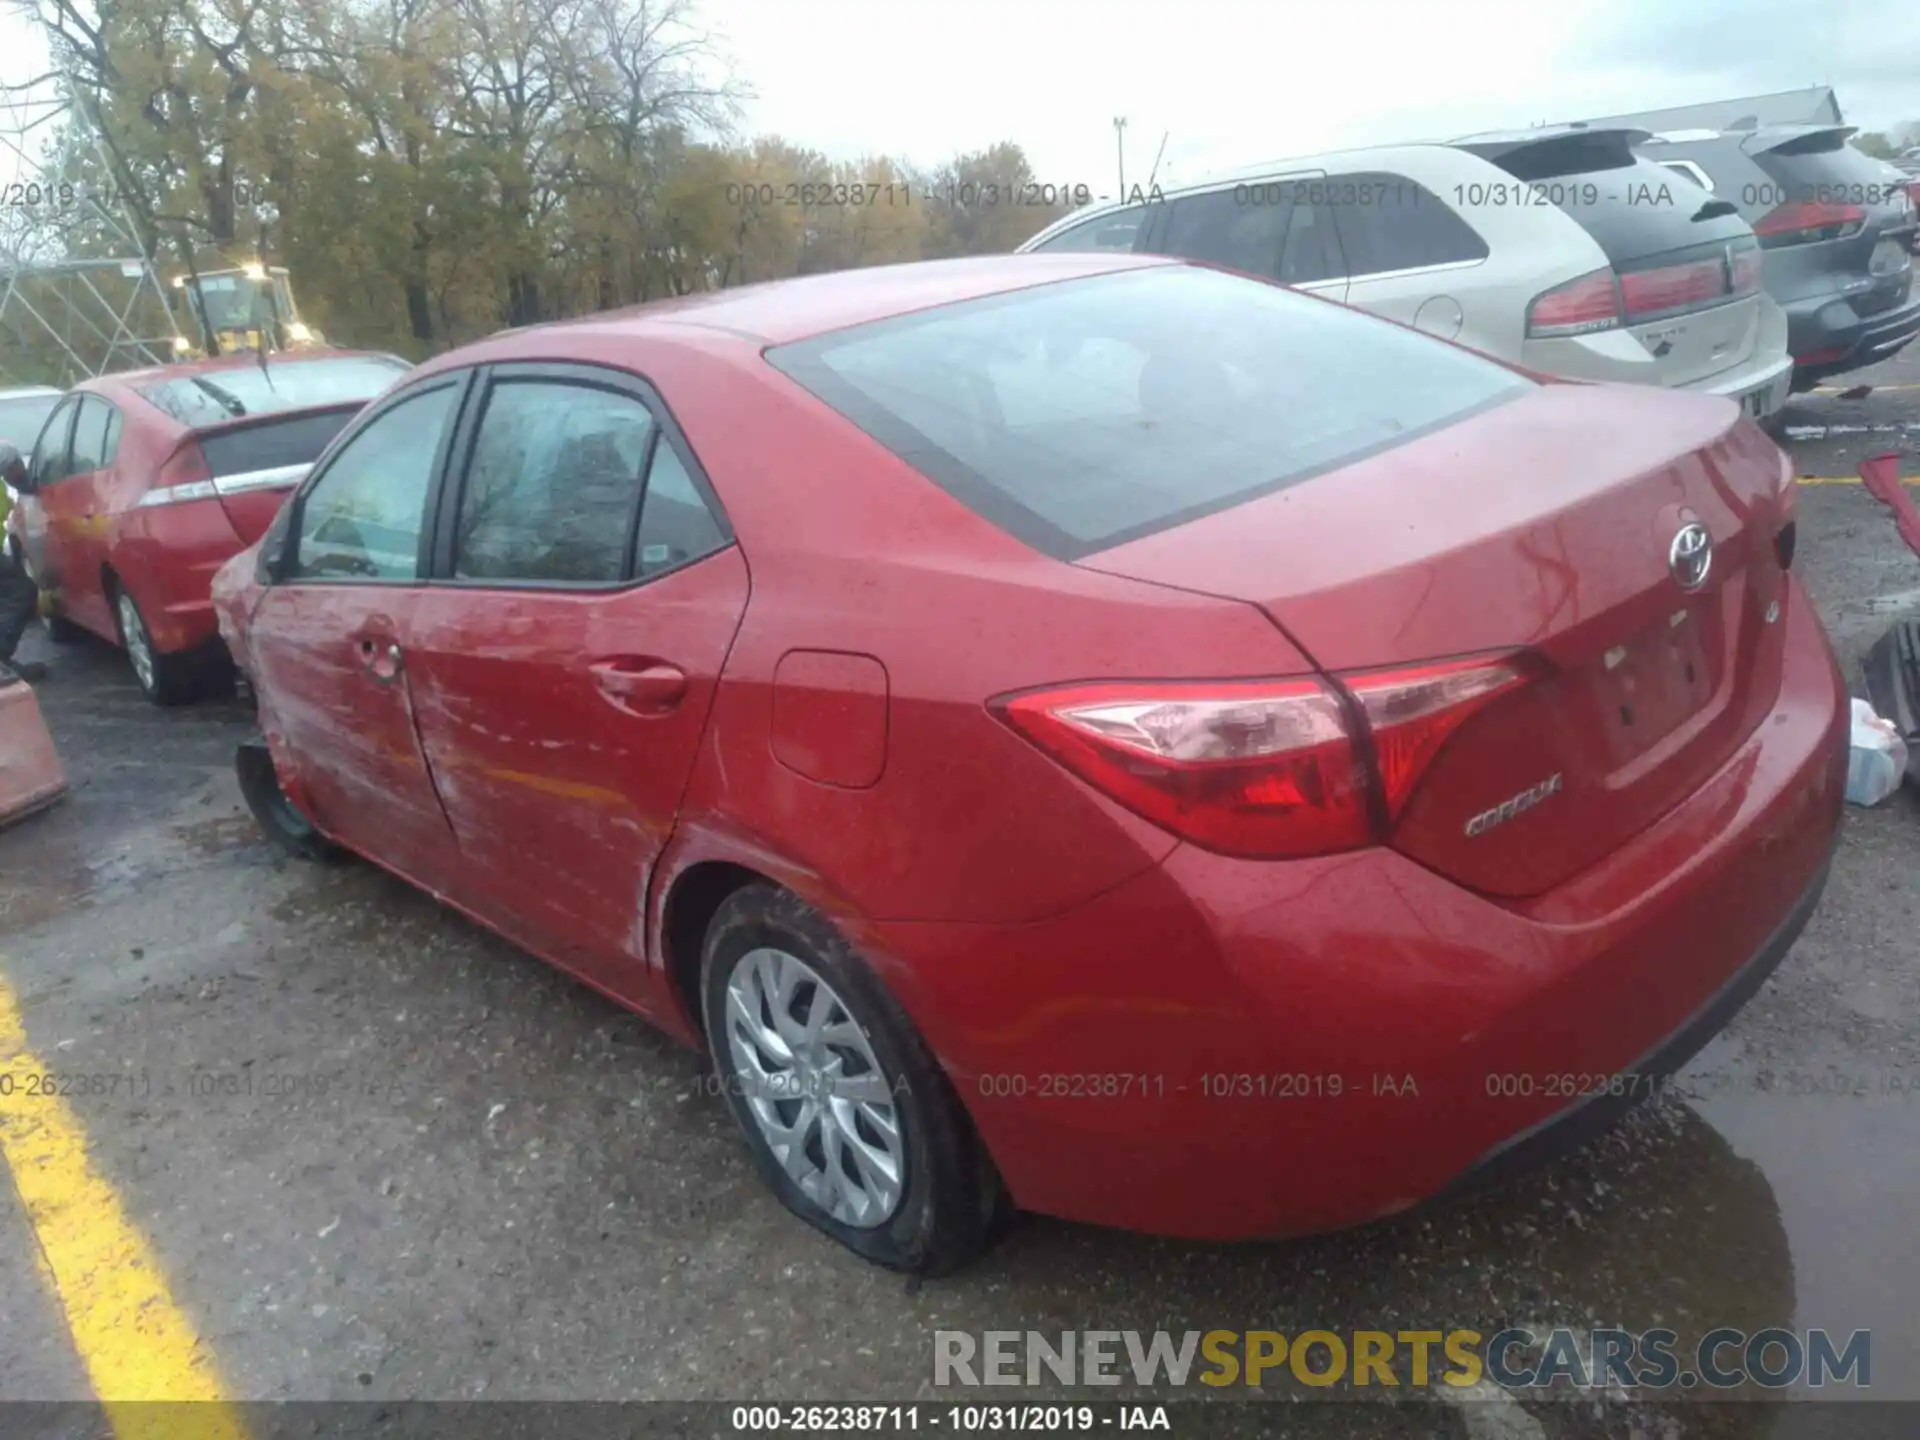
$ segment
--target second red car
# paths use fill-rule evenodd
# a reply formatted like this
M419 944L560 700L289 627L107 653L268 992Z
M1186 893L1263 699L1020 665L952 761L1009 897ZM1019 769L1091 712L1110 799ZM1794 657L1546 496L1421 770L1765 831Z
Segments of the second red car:
M86 630L125 647L143 694L162 705L191 698L212 661L223 659L209 593L213 573L231 556L260 537L285 498L335 434L364 404L407 372L407 362L387 355L333 351L269 358L251 355L112 374L82 382L49 417L26 464L16 522L27 568L50 598L49 629L56 641Z

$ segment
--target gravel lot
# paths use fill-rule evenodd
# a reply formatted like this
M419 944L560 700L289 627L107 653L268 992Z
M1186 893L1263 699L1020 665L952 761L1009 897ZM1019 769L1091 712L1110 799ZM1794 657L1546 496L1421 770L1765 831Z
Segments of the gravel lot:
M1712 1079L1710 1099L1665 1102L1591 1148L1492 1192L1368 1231L1293 1243L1220 1247L1158 1241L1027 1217L981 1266L923 1287L866 1266L790 1218L753 1178L719 1102L701 1091L702 1064L609 1003L364 864L319 867L283 862L253 831L230 773L248 715L233 701L162 713L142 704L120 657L103 647L27 651L55 664L41 700L75 785L61 808L0 836L0 972L17 996L33 1051L65 1071L146 1072L149 1094L73 1098L95 1164L145 1235L234 1395L246 1399L832 1399L929 1396L934 1329L1499 1328L1503 1324L1871 1328L1875 1396L1920 1401L1920 919L1920 803L1909 790L1875 811L1851 811L1831 887L1793 956L1692 1069ZM1799 565L1849 662L1898 614L1920 612L1920 559L1903 550L1885 513L1857 484L1806 488ZM0 1186L0 1399L86 1398L88 1372L36 1268L34 1231L16 1194ZM1847 475L1863 455L1897 447L1920 478L1920 354L1867 377L1889 387L1861 399L1804 395L1790 415L1802 475ZM1585 1405L1489 1403L1405 1412L1338 1401L1289 1409L1287 1434L1574 1435L1616 1432ZM1891 1411L1803 1404L1786 1414L1698 1402L1646 1420L1646 1434L1866 1434ZM1764 1075L1842 1078L1866 1094L1762 1090Z

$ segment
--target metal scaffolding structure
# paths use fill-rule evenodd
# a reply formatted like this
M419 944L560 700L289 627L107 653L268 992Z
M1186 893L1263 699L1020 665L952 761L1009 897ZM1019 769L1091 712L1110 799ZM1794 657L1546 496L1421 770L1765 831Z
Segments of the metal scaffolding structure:
M68 385L90 376L166 361L188 347L151 249L122 197L98 185L95 178L115 173L102 141L70 75L59 71L56 48L55 74L32 89L0 90L0 186L8 203L0 209L0 383L45 382Z

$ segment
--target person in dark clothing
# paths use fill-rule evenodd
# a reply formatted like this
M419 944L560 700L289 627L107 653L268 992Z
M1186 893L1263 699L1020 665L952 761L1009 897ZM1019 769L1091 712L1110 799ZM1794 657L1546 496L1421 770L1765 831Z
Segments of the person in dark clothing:
M36 585L13 556L10 547L0 541L0 665L32 683L44 679L47 673L46 666L39 662L15 662L14 657L17 645L37 612L38 594ZM0 535L4 534L6 522L12 507L12 495L4 483L0 483Z

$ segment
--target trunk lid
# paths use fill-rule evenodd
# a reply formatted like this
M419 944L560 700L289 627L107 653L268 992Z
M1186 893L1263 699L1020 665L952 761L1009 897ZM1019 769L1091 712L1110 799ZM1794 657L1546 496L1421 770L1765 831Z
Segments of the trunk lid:
M244 545L251 545L263 535L286 499L333 438L363 406L358 404L286 413L200 430L193 436L226 515Z
M1258 604L1324 671L1344 672L1488 652L1523 652L1531 682L1486 706L1450 737L1418 785L1392 834L1395 848L1484 894L1533 896L1588 868L1698 789L1768 713L1778 692L1787 590L1775 536L1789 517L1782 455L1729 401L1642 388L1551 384L1524 398L1317 478L1079 561L1091 569ZM1682 589L1671 554L1677 533L1696 521L1710 532L1711 565L1697 590ZM1515 799L1523 803L1490 824L1479 818Z

